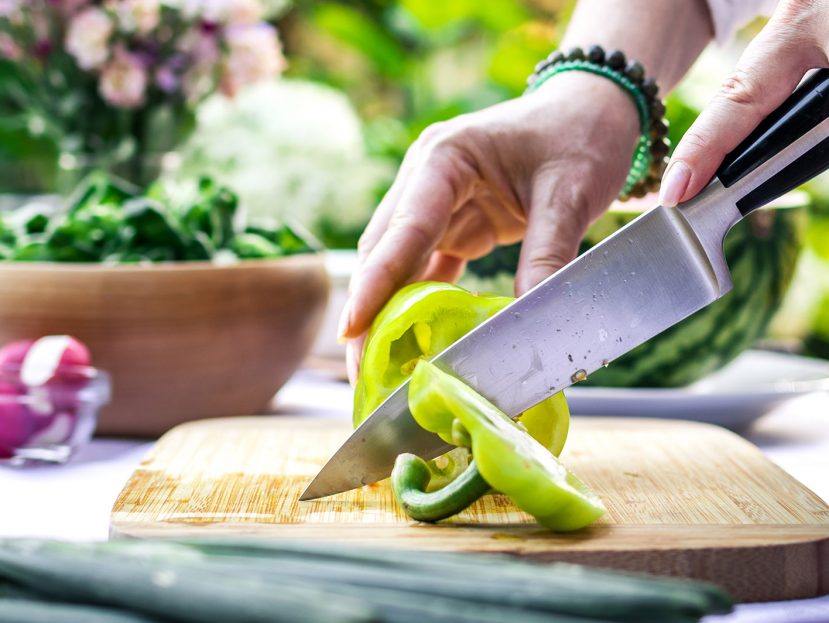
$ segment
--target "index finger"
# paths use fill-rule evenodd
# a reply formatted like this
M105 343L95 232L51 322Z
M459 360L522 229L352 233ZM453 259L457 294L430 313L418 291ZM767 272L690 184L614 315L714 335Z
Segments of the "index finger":
M446 230L453 210L466 191L462 186L464 177L457 173L456 164L447 158L435 155L411 172L393 212L386 230L366 257L352 280L352 289L347 318L343 326L342 337L353 338L367 330L372 320L392 295L415 275L421 272Z

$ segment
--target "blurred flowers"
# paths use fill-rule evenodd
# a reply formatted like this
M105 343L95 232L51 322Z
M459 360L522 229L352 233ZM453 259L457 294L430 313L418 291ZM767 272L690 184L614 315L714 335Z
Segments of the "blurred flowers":
M274 29L269 24L253 24L235 25L228 28L226 38L228 53L223 64L222 91L228 95L234 95L243 87L265 80L282 72L286 64Z
M125 32L136 32L145 35L153 30L159 24L161 8L159 0L112 0L108 4L117 15L121 29Z
M181 150L183 162L175 178L209 175L224 184L238 189L241 201L252 217L298 223L308 229L329 248L347 248L355 244L377 201L377 189L387 185L395 169L388 160L372 157L366 152L360 120L348 99L338 90L312 82L286 79L257 84L232 100L216 95L208 98L200 108L195 132Z
M66 49L75 59L82 69L94 69L100 67L106 60L109 54L109 41L114 29L114 24L106 12L98 8L90 7L73 16L70 21L66 38Z
M104 69L102 73L99 87L101 96L112 106L124 108L135 108L144 103L145 92L147 84L147 72L139 56L126 51L123 47L118 47L115 52L112 60Z
M143 186L158 174L158 159L181 143L193 127L196 104L217 90L232 96L248 85L278 77L286 66L276 28L261 20L268 14L262 0L0 0L0 144L11 144L4 132L13 133L16 141L47 142L54 145L51 160L61 163L63 170L87 166L107 168ZM10 186L7 180L0 179L0 185ZM19 150L28 153L29 144Z

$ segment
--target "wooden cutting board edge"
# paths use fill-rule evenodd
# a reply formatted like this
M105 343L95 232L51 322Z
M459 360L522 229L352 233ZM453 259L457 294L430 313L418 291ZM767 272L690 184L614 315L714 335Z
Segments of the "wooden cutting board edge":
M741 525L736 532L733 526L598 526L570 535L552 535L533 526L511 526L509 532L489 532L499 526L424 525L416 523L400 526L362 524L341 531L333 541L328 526L301 525L246 526L221 522L178 525L174 536L156 523L133 521L121 526L116 515L111 523L110 538L115 539L134 538L219 539L223 537L283 540L307 540L315 543L379 548L375 533L382 528L384 540L395 539L394 549L422 551L449 551L508 555L539 563L563 562L626 571L710 581L721 586L741 602L772 601L808 598L829 594L829 530L816 526L790 526L783 532L779 526ZM578 546L602 535L612 547L605 549ZM653 548L643 549L638 545L644 535L653 541ZM711 547L711 541L719 535L731 545Z
M232 538L305 539L326 543L378 547L377 532L381 531L385 539L393 539L395 549L480 552L517 556L537 562L568 562L608 568L706 580L718 583L740 601L771 601L829 595L829 524L779 525L693 525L689 524L643 525L598 525L572 534L552 534L534 525L470 525L449 523L430 525L414 522L398 525L363 523L339 527L336 539L331 538L331 526L326 524L248 524L226 521L168 519L150 514L119 512L116 504L111 517L110 538ZM233 425L256 426L257 417L196 422L183 425L167 434L180 434L190 427ZM325 426L324 420L280 417L286 423L300 420L311 427ZM139 469L152 462L152 451ZM644 537L650 545L644 549L640 546ZM696 426L716 428L706 424L687 423ZM609 547L596 547L599 542Z

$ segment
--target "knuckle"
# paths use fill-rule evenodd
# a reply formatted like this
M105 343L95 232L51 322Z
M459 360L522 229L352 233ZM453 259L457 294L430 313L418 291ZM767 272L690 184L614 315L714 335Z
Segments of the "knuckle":
M739 106L752 106L758 103L761 93L760 87L755 77L748 71L744 68L739 68L734 72L728 76L721 86L720 95L726 101Z
M712 147L712 139L708 136L706 132L698 128L692 127L683 135L681 144L683 152L686 156L690 150L698 153L708 153ZM680 154L675 153L674 158L676 159ZM676 151L679 152L679 146Z
M532 271L547 274L552 274L560 268L568 263L572 258L562 250L558 249L549 249L546 253L540 254L533 254L528 259L528 265Z
M818 0L782 0L778 5L774 17L776 22L800 24L811 17L814 10L818 8Z
M435 243L435 238L434 234L431 230L423 221L413 218L408 215L400 215L393 218L392 227L399 237L408 237L417 249L426 250L430 250Z
M428 148L433 148L438 145L440 145L451 139L454 134L453 126L450 121L442 121L430 125L422 131L418 139L418 143Z
M357 246L358 256L363 257L368 254L373 245L372 246L372 241L368 235L365 232L358 240Z
M371 282L379 284L385 284L389 287L395 287L401 280L399 276L399 267L393 263L390 259L383 258L375 263L372 268Z

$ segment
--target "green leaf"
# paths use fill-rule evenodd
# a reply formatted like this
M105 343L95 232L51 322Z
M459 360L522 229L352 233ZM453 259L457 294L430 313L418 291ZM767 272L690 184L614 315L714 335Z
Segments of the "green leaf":
M42 241L32 241L21 246L14 250L11 259L18 261L51 261L54 259L46 242Z
M161 204L152 200L142 197L127 202L123 208L124 223L127 227L127 248L134 252L140 252L154 261L171 261L179 258L184 255L186 244L176 224Z
M203 232L197 230L187 242L184 251L184 259L192 261L201 261L210 259L214 256L215 249L209 237Z
M325 3L316 7L312 13L312 20L315 25L341 43L355 50L368 60L381 75L392 77L399 77L406 73L408 63L406 53L403 47L378 24L372 21L363 13L351 7L340 4Z
M495 31L500 31L513 28L530 18L529 13L522 2L515 0L444 0L437 2L433 0L401 0L400 5L407 11L424 27L431 30L440 30L465 22L477 23Z
M67 206L69 214L97 205L120 205L132 198L138 196L139 189L102 171L94 171L82 180L71 193L67 201Z
M232 239L229 248L241 259L262 259L279 257L282 254L278 246L264 237L254 233L241 233Z
M666 99L666 115L669 125L668 137L673 145L676 145L698 116L700 110L690 104L677 92L672 92Z
M120 208L111 205L87 203L74 211L52 219L46 242L54 261L77 262L90 262L99 261L120 247L123 218Z
M811 214L806 231L806 245L814 251L818 256L829 262L829 216L818 214ZM827 317L829 317L829 308L827 311ZM829 329L829 322L827 322L827 326Z
M182 216L182 225L193 235L197 232L202 232L209 237L214 248L225 248L236 233L235 222L238 210L238 196L228 188L217 186L210 178L202 178L199 183L199 196L197 202L186 208Z
M532 20L502 34L499 38L492 53L488 71L489 78L495 83L507 88L513 96L520 95L526 87L526 79L532 72L536 63L548 55L556 45L556 30L548 24Z

